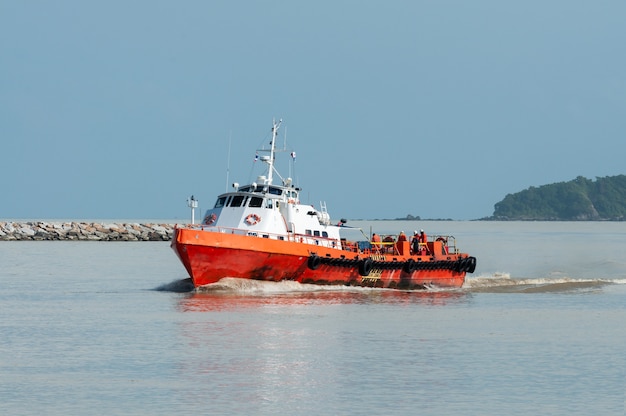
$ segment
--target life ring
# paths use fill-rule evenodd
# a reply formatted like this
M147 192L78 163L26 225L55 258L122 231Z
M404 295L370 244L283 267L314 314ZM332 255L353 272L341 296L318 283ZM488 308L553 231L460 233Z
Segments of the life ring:
M209 225L213 224L217 219L217 217L215 213L211 213L213 214L207 215L204 219L204 224Z
M259 215L255 214L249 214L245 219L246 223L247 223L250 225L254 225L258 224L261 220L261 218Z

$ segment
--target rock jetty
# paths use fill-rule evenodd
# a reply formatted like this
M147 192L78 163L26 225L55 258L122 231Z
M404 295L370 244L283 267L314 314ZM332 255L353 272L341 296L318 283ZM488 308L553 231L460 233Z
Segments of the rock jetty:
M40 241L63 240L99 241L167 241L171 240L174 228L173 224L106 223L84 222L0 222L0 241L16 241L31 240Z

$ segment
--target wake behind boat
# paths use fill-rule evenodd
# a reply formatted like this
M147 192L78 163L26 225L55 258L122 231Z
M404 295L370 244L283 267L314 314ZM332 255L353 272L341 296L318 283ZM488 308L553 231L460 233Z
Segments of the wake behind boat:
M332 221L324 203L320 203L320 209L300 203L301 188L295 186L291 178L281 176L275 166L277 136L281 121L273 123L269 148L258 149L256 158L267 165L267 171L251 184L240 186L234 182L233 191L219 195L213 208L207 210L202 223L175 228L171 245L185 267L195 287L215 283L226 277L272 281L290 280L305 283L325 285L347 285L405 289L425 288L430 286L447 287L462 287L467 273L474 273L477 258L458 251L454 237L415 235L410 242L405 235L380 237L375 235L368 237L359 230L346 226L346 221L342 220L336 224ZM349 239L347 234L356 230L360 233L359 239ZM281 180L275 184L274 174ZM295 151L289 155L295 160Z

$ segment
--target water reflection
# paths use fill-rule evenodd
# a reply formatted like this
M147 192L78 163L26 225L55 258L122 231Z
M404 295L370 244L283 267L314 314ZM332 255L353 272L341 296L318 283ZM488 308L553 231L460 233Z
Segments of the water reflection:
M226 281L221 284L175 296L179 316L180 342L185 354L179 365L180 374L194 385L203 387L197 391L185 391L185 400L192 402L203 401L222 413L245 414L269 414L276 404L295 410L300 403L317 403L321 397L336 403L344 403L343 392L352 390L362 382L362 372L356 370L382 358L389 349L401 351L410 344L416 345L424 309L448 311L451 304L467 301L469 295L460 291L404 291L381 289L302 285L289 283ZM223 400L232 397L232 391L237 391L238 401ZM413 354L411 346L407 351L408 357Z
M379 304L400 305L404 304L409 305L419 304L437 306L444 306L451 303L457 303L465 301L469 294L462 291L400 291L388 289L365 289L359 288L336 290L325 290L273 293L247 293L216 291L195 291L188 294L179 300L178 309L183 312L205 312L277 307L291 307L359 304L364 305Z

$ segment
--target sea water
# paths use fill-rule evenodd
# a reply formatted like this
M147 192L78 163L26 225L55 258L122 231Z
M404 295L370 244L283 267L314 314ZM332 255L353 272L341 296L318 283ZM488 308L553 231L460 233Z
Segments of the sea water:
M413 222L379 221L348 224L383 234L422 228L429 234L455 235L458 247L478 258L478 267L461 290L406 291L303 285L292 282L272 283L227 279L214 286L191 291L184 269L166 242L0 242L0 415L160 415L179 414L270 415L529 415L623 415L625 410L626 318L626 223L502 222Z

